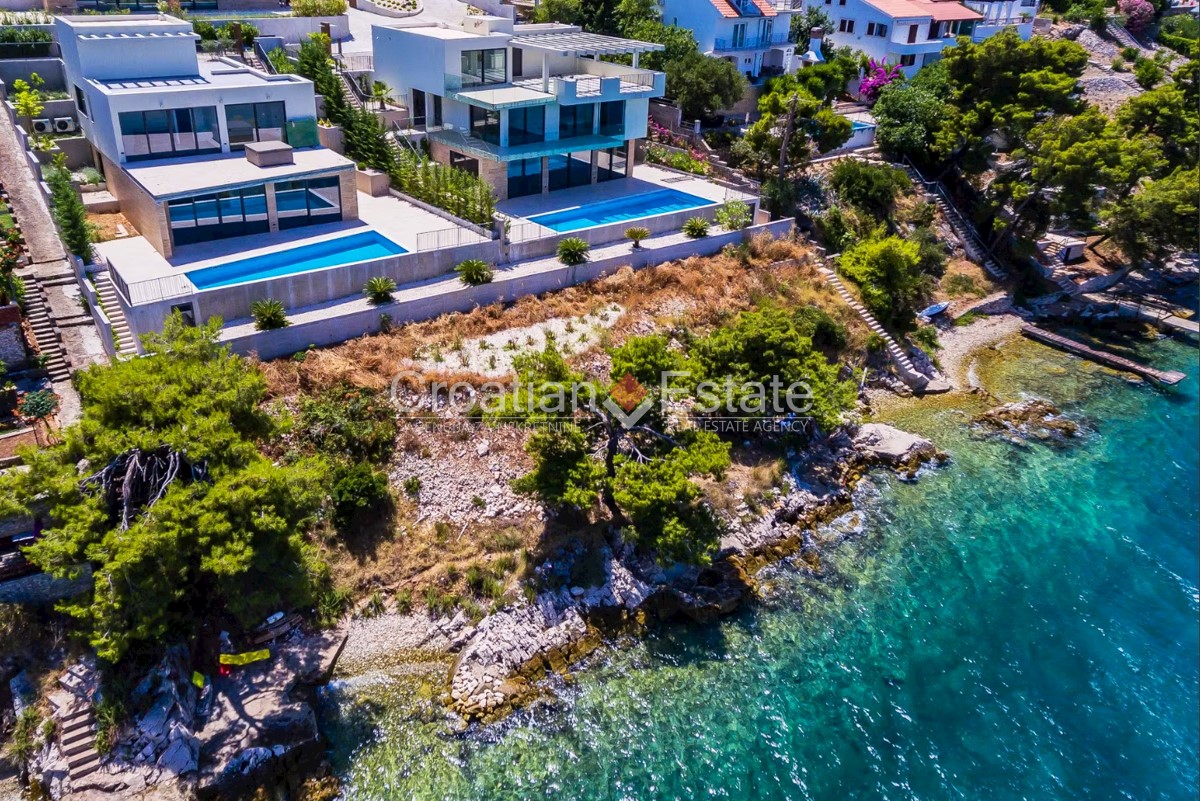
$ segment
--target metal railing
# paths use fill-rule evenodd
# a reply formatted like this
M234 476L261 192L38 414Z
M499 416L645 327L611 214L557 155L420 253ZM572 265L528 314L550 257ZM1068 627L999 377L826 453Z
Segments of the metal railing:
M482 241L479 234L461 227L455 227L432 231L422 232L417 235L415 247L412 252L425 252L459 247L478 244Z
M748 36L741 39L733 39L717 38L714 42L714 50L721 51L727 51L755 49L785 44L789 43L789 35L785 33L781 33L768 36Z
M373 53L338 53L333 56L338 65L341 70L354 72L373 71Z

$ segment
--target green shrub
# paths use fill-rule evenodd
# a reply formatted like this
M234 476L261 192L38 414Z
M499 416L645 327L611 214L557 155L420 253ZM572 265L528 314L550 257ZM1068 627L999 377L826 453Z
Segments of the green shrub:
M895 236L890 236L882 239L860 242L843 253L838 264L839 272L858 285L863 303L882 324L900 330L910 330L918 307L930 290L931 279L921 271L920 243Z
M296 72L296 66L288 56L286 50L280 46L267 52L267 59L274 71L279 74L288 74Z
M743 230L752 223L752 210L749 204L739 200L735 200L727 203L717 210L715 216L716 222L722 227L729 231Z
M634 248L640 248L642 241L650 236L650 232L648 228L641 226L634 226L625 230L624 234L625 238L633 242Z
M25 763L30 759L37 747L37 733L41 721L37 711L33 706L26 706L16 720L13 730L5 747L6 751L20 762Z
M319 396L302 398L298 415L297 432L318 451L330 456L355 460L382 463L389 459L395 444L396 432L395 411L383 392L343 384L329 389Z
M372 304L377 305L381 305L389 303L394 299L392 294L396 288L396 282L389 277L381 276L377 276L369 279L364 288L364 293Z
M1119 56L1113 58L1111 65L1112 69L1117 72L1125 72L1127 68L1125 61Z
M1141 56L1140 50L1136 47L1131 46L1127 46L1120 49L1120 57L1127 61L1136 62Z
M884 165L867 164L856 159L843 159L837 162L830 175L831 184L841 199L859 209L873 216L882 218L891 213L896 194L911 184L904 170Z
M386 474L373 468L370 464L363 462L356 462L352 466L338 470L331 494L333 505L333 521L337 528L344 530L350 526L359 512L377 509L384 505L390 498Z
M54 160L52 168L46 172L45 177L50 188L54 216L61 232L64 244L71 253L90 263L92 247L96 234L96 228L88 221L87 211L78 193L72 185L69 171L66 167L65 154L59 154Z
M924 325L919 327L914 331L910 335L911 340L921 347L927 354L942 348L938 337L938 329L931 325Z
M1135 63L1134 70L1134 75L1137 83L1145 89L1151 89L1161 81L1164 75L1164 70L1156 61L1149 59L1142 59Z
M347 5L346 0L293 0L291 4L292 16L299 17L311 17L338 16L346 13Z
M436 162L423 155L404 149L395 159L395 166L389 172L393 185L402 192L479 225L490 225L495 211L495 197L489 185L482 179L463 170Z
M403 488L406 494L411 497L414 498L418 497L422 486L422 480L417 476L410 476L403 482Z
M683 226L683 231L686 236L692 239L704 238L709 235L710 224L708 220L702 217L692 217L685 222Z
M589 259L590 245L583 239L576 237L567 237L560 241L557 247L556 254L559 261L566 266L576 266L586 263Z
M848 332L844 325L833 319L828 313L816 306L806 306L799 309L795 314L798 328L808 335L815 347L824 348L837 351L842 349L848 344Z
M474 286L490 283L494 277L493 270L488 263L480 259L467 259L456 266L455 270L462 281L466 284Z
M368 597L367 601L360 610L360 617L367 619L379 617L386 612L386 602L381 590L375 589Z
M255 323L256 330L263 331L278 329L285 327L290 324L286 317L286 310L281 301L267 298L253 302L250 311Z

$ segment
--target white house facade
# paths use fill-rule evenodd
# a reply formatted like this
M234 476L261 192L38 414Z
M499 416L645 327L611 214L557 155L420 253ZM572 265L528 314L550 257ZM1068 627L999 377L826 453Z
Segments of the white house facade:
M1002 2L943 0L818 0L834 23L828 37L836 47L849 46L876 60L899 66L909 78L924 65L940 59L945 48L953 46L958 36L970 36L974 42L982 41L1007 27L1015 27L1024 40L1032 36L1032 22L1037 10L1037 0L1006 0Z
M663 22L691 30L702 53L731 61L751 80L795 71L798 66L796 44L791 41L790 30L793 17L803 12L803 0L661 0Z
M632 174L634 142L646 136L649 99L664 95L665 74L637 68L639 54L661 49L661 45L586 33L577 27L557 24L519 25L500 17L467 17L461 27L432 23L373 28L374 78L394 87L410 111L411 126L428 136L432 158L471 172L486 180L500 200L622 178ZM633 67L599 61L606 55L630 55Z
M64 16L54 18L68 89L76 103L81 127L124 214L159 252L169 257L177 246L243 235L260 234L338 219L355 218L353 162L318 146L313 83L296 75L269 75L229 58L197 58L197 36L188 22L161 14Z

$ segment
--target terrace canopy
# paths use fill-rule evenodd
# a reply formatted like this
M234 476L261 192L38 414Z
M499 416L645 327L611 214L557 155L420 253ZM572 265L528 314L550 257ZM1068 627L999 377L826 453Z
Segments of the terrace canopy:
M510 46L533 50L539 50L547 54L583 56L632 55L636 57L642 53L665 50L665 45L579 31L565 32L532 33L514 36L509 42Z

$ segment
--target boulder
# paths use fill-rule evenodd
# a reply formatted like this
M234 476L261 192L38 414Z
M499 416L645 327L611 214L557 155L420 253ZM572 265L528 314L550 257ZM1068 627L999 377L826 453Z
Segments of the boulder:
M1033 399L998 406L974 417L972 422L983 429L1000 434L1021 444L1029 439L1058 441L1078 435L1080 428L1078 423L1063 416L1061 410L1048 401L1040 399Z
M879 423L868 423L860 427L853 438L854 447L870 461L876 461L895 467L907 467L935 456L937 451L932 442L919 436L908 433L888 425Z

